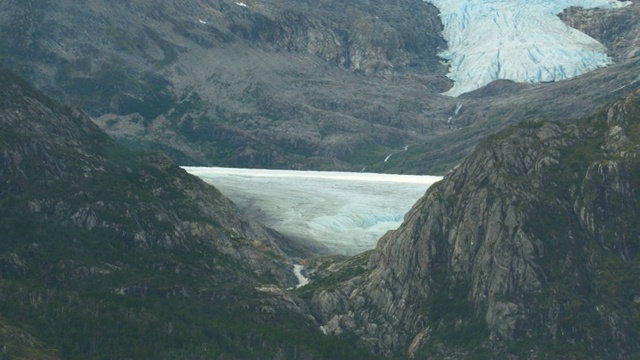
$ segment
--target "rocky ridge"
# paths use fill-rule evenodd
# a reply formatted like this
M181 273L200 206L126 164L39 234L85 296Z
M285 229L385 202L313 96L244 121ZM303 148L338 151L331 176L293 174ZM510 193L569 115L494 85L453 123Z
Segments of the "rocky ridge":
M108 138L88 117L77 110L57 104L31 89L7 72L2 72L2 81L5 86L0 94L2 101L2 161L4 165L0 171L4 184L0 194L5 204L11 199L19 199L18 209L33 216L90 231L103 230L117 234L122 241L136 247L148 249L159 248L190 247L189 241L213 242L219 250L256 269L263 267L281 275L287 264L277 264L262 255L263 251L272 251L275 255L284 256L278 245L278 235L243 217L235 205L214 188L194 179L161 154L132 154ZM58 198L60 188L64 188L65 198ZM251 257L263 257L256 261L251 261ZM257 244L246 242L249 238ZM207 221L193 221L199 218Z
M479 144L473 153L439 183L435 184L407 215L401 227L383 237L369 259L367 271L340 280L337 286L316 289L311 302L312 310L329 333L355 332L375 350L383 353L400 352L413 356L449 356L455 358L470 356L505 356L509 358L634 358L640 351L637 344L640 286L634 276L640 265L637 217L640 211L637 177L640 172L640 93L635 92L585 120L563 123L540 121L525 123L497 133Z
M571 8L564 11L559 17L570 26L579 30L596 39L608 48L610 54L618 63L637 56L638 50L636 45L640 40L640 30L636 27L632 26L640 12L640 8L633 6L623 11L619 11L613 14L607 14L607 12L599 9L587 10L580 8Z
M419 1L403 3L401 8L383 1L355 3L338 6L332 2L309 3L288 1L248 2L242 6L233 1L179 1L150 3L136 1L105 5L94 1L82 10L67 2L44 5L34 2L4 2L0 10L6 45L1 48L1 60L52 94L58 94L92 114L106 131L135 145L166 150L184 164L234 164L240 166L303 167L303 161L313 166L343 167L342 160L356 155L364 144L386 147L404 146L401 139L416 136L397 129L399 124L411 122L409 115L390 120L391 112L382 108L393 107L404 98L416 102L419 97L401 88L406 82L395 82L393 78L415 77L413 69L431 69L410 82L414 87L422 80L444 91L447 80L438 80L429 73L445 71L435 55L443 40L436 35L440 25L434 8ZM382 82L394 90L376 89Z

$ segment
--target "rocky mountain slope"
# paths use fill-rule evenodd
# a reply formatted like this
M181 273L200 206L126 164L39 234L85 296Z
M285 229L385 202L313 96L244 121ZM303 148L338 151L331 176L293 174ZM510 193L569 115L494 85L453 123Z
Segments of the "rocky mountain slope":
M638 354L640 290L638 283L638 175L639 113L638 43L640 4L613 11L569 9L559 16L607 46L617 64L566 82L530 85L500 81L456 99L438 95L452 86L437 56L444 45L437 9L420 1L353 0L348 2L275 0L259 1L198 0L86 2L81 8L73 1L8 0L0 2L0 60L56 97L78 105L94 119L45 97L5 71L0 74L0 235L0 341L7 356L34 358L82 358L105 356L121 358L372 358L359 344L384 355L461 358L635 358ZM401 228L386 235L373 252L347 259L323 258L306 261L313 283L293 293L281 290L295 283L287 255L306 251L244 217L214 189L187 175L163 155L133 153L108 138L94 123L131 148L161 150L180 163L261 167L367 170L438 174L459 163L475 146L475 151L413 207ZM319 327L339 337L321 337ZM595 115L596 108L622 98Z
M386 107L395 108L408 98L414 107L423 96L410 90L424 81L440 92L446 88L446 80L436 78L429 73L445 73L434 54L443 41L436 35L439 23L435 9L417 1L406 3L400 8L385 1L354 3L279 1L247 3L242 6L233 1L157 1L152 3L138 0L124 3L91 2L79 10L74 2L50 3L11 1L0 4L0 26L4 35L1 60L46 90L80 106L93 115L105 130L137 145L165 148L184 163L280 167L341 167L341 160L358 155L365 156L373 145L389 148L404 146L404 138L416 137L398 127L412 121L409 115L392 119ZM412 75L412 68L426 69L420 77ZM408 76L416 78L408 82L392 80Z
M640 231L636 219L640 211L637 182L640 171L640 92L635 92L585 120L560 122L532 121L499 132L482 142L466 160L426 193L407 215L401 228L384 236L374 251L350 258L320 258L306 261L314 282L292 293L282 290L295 282L283 248L287 243L273 233L244 218L215 189L190 176L159 154L135 154L114 143L81 113L51 100L2 70L0 96L1 173L0 206L0 337L6 356L47 359L99 357L172 358L197 357L245 358L260 355L277 358L374 358L359 343L378 353L423 358L635 358L640 351L637 343L640 308L640 286L637 280ZM320 326L337 337L320 335Z
M406 216L402 227L382 237L372 255L349 260L330 271L324 266L325 279L306 289L314 313L329 333L355 332L375 350L384 353L400 352L414 357L540 359L635 358L639 355L640 283L636 277L640 264L640 195L638 185L640 173L640 92L636 91L586 119L572 122L533 121L524 123L497 133L480 143L470 156L440 182L434 185Z
M40 359L133 358L244 358L268 355L274 358L300 357L309 359L334 358L340 354L357 357L370 355L341 340L323 336L304 303L283 289L297 284L287 252L296 251L286 239L241 215L235 206L215 189L177 167L165 155L132 153L113 141L80 111L54 102L5 70L0 70L0 203L0 339L2 357Z
M21 73L49 93L81 107L106 131L131 147L166 151L178 163L249 167L369 170L389 172L440 173L460 161L481 138L512 123L535 118L577 118L589 115L598 107L638 87L636 42L640 4L601 13L597 10L565 12L562 19L607 45L618 65L567 82L533 86L499 82L458 99L438 95L452 86L437 55L446 45L440 34L442 27L436 7L418 0L397 2L360 0L347 2L275 0L238 2L229 0L89 2L79 9L73 1L48 2L7 0L0 3L0 62Z

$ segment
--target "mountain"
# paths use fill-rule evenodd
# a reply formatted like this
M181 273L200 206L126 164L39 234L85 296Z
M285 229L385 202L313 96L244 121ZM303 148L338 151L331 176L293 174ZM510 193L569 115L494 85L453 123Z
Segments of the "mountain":
M544 117L574 119L591 115L595 109L638 87L636 49L640 4L609 10L565 10L561 19L607 46L609 58L616 64L565 82L534 85L518 84L502 80L456 98L439 95L454 85L446 76L450 68L440 57L447 48L439 11L434 5L416 0L405 1L357 0L348 2L275 0L238 2L229 0L89 2L79 9L74 1L51 2L7 0L0 3L0 61L58 99L77 105L90 114L101 128L130 148L160 150L182 165L220 165L241 167L342 170L439 174L456 164L486 135L517 122Z
M323 336L303 301L283 289L298 283L288 253L298 254L304 249L273 231L245 218L236 207L213 187L188 174L160 153L132 153L109 138L82 112L55 102L7 71L0 70L0 188L0 337L3 357L36 359L137 358L171 359L200 357L234 359L254 357L325 359L339 356L372 358L370 354L343 339Z
M421 103L425 94L415 94L412 89L428 84L439 91L446 89L447 81L427 74L446 71L436 56L436 48L444 43L436 31L440 26L435 9L417 1L404 4L402 9L386 1L352 3L281 1L247 3L243 7L232 1L135 1L126 2L91 2L79 10L74 2L7 1L0 5L0 26L3 37L0 61L26 77L44 90L80 107L91 114L106 131L132 146L164 150L185 165L194 164L300 168L305 167L345 168L344 160L348 158L378 156L384 158L389 149L403 147L406 139L418 137L400 129L403 123L414 122L409 116L391 118L391 110L406 103L414 108ZM429 68L423 75L411 73L412 68Z
M318 267L317 275L321 280L304 288L314 313L328 333L355 332L376 351L388 354L400 352L416 358L595 359L606 358L631 359L639 357L640 283L636 276L640 266L640 231L637 220L640 210L640 194L637 180L640 175L640 92L636 91L583 120L566 122L539 121L525 122L497 133L482 141L468 157L439 183L434 184L406 216L400 228L385 235L372 253L348 260L328 271L326 265Z
M353 0L348 2L320 1L137 0L104 2L9 0L0 2L0 61L57 99L78 105L83 111L61 105L4 70L0 72L0 290L0 338L4 356L28 358L374 358L378 355L425 358L634 358L639 356L638 233L639 60L637 52L640 6L636 3L617 9L566 9L558 18L602 43L614 64L561 82L528 85L500 79L455 98L440 94L452 89L448 66L440 57L447 45L438 8L420 1ZM188 164L448 174L413 207L398 230L385 234L375 250L352 257L317 257L302 261L311 284L287 292L296 282L292 256L307 256L310 250L242 216L235 206L214 189L173 164ZM131 150L162 150L166 155Z
M0 200L0 334L4 355L20 358L251 358L255 357L323 359L377 357L364 349L389 356L468 358L635 358L640 352L637 342L640 308L638 215L640 211L637 182L640 171L640 90L579 121L530 121L499 132L481 142L472 154L440 182L433 185L405 217L402 227L383 236L375 250L352 257L321 257L303 261L313 283L293 291L282 290L297 281L284 250L287 240L241 216L233 205L210 186L189 175L160 154L133 153L108 138L85 114L53 101L4 70L0 73L0 152L2 158Z

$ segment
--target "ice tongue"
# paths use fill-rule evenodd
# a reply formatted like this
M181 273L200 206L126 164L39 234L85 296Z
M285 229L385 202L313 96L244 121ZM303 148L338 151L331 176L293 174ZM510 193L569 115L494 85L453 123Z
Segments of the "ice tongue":
M448 77L454 81L454 86L444 95L455 96L475 90L486 85L495 80L502 79L525 83L536 83L562 80L577 76L611 64L612 60L607 55L604 46L592 38L566 25L556 15L568 7L598 8L611 9L625 6L631 3L611 0L425 0L439 8L444 27L443 35L448 44L448 49L439 54L450 66Z

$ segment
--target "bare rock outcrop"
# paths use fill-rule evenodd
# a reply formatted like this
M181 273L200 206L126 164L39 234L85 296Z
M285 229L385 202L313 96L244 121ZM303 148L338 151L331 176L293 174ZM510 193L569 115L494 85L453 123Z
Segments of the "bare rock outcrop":
M633 300L640 291L640 283L631 275L638 265L640 231L635 220L640 213L640 195L637 179L640 169L640 139L638 129L640 94L636 92L585 120L570 123L530 122L500 132L483 141L464 162L431 188L406 216L402 226L381 239L369 260L369 272L355 283L350 280L316 294L311 305L329 333L353 331L379 352L390 353L399 351L411 354L446 354L455 358L482 351L511 354L517 358L555 354L572 357L614 356L618 358L629 358L640 350L636 341L638 305Z

